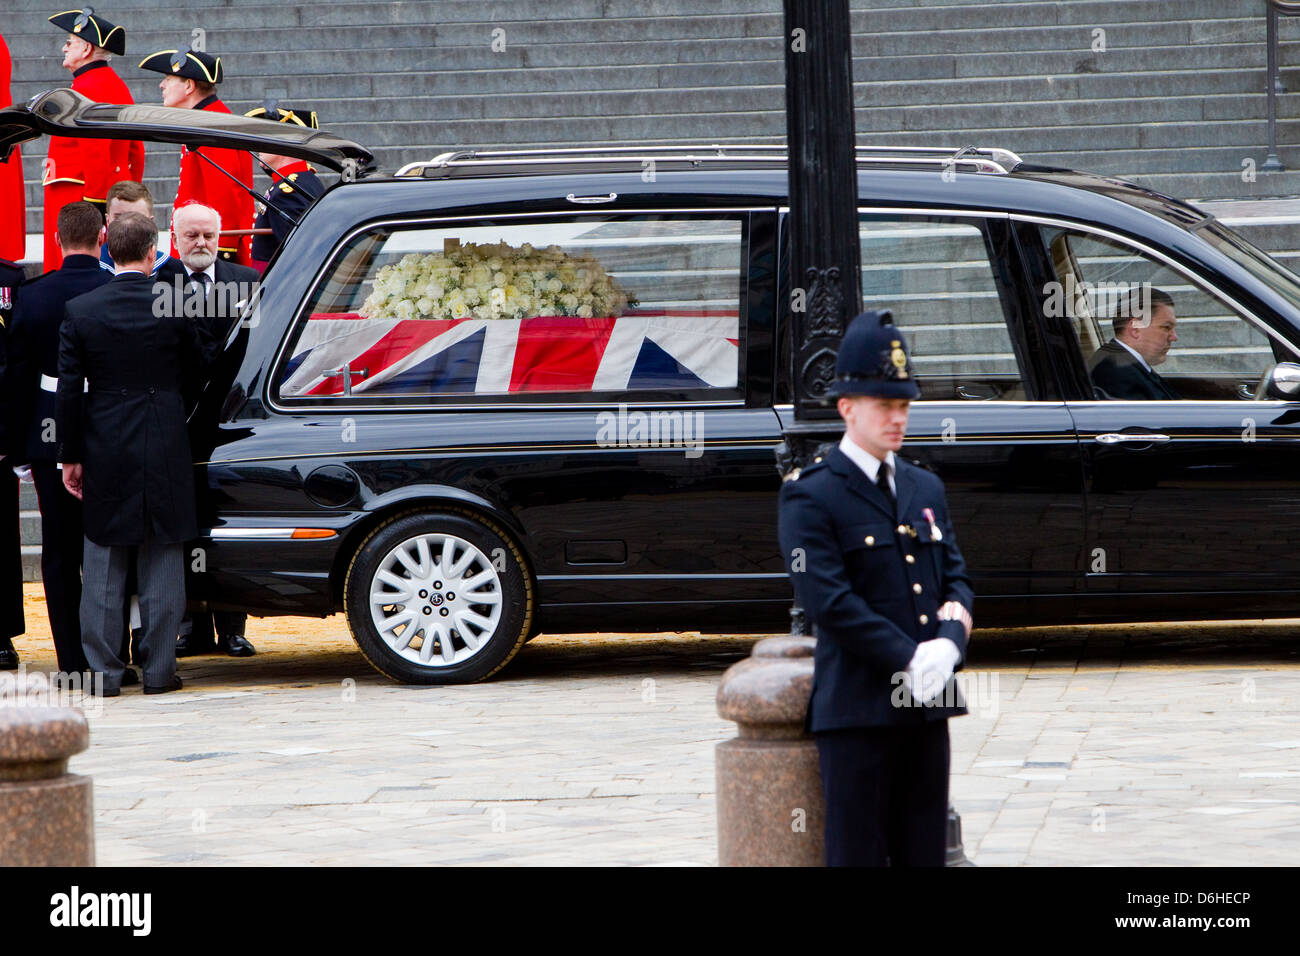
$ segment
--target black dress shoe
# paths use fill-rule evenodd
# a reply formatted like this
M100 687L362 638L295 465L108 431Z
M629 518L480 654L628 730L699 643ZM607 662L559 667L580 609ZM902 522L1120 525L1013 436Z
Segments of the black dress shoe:
M217 642L217 651L232 657L246 657L253 656L256 652L254 646L241 635L231 634L219 636Z
M116 697L120 696L120 688L100 683L93 678L99 677L102 681L103 674L90 673L91 679L87 685L86 689L86 693L96 696L109 697Z
M140 678L137 672L129 667L125 667L121 681L121 686L136 686L140 684Z
M0 640L0 670L16 670L19 666L19 657L10 639Z
M178 674L173 676L170 682L161 686L153 686L146 684L143 689L144 695L154 695L166 693L182 689L182 681Z
M214 653L216 648L212 641L201 641L191 635L182 635L177 638L175 652L177 657L183 657Z

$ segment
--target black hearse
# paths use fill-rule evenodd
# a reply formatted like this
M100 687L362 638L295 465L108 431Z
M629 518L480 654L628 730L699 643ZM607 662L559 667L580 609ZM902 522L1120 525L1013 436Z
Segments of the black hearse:
M790 410L785 313L802 291L791 284L784 247L785 155L777 146L457 152L376 176L366 149L323 132L149 106L101 106L57 90L0 113L0 150L40 134L115 135L297 155L342 175L289 237L215 367L194 416L194 444L208 527L195 552L193 591L214 605L262 615L325 615L345 609L357 643L376 668L398 680L432 684L479 680L501 669L535 630L784 629L791 595L775 540L776 446ZM905 454L942 475L977 592L976 620L984 624L1294 615L1300 595L1300 558L1289 544L1300 528L1300 280L1199 209L1116 180L1029 165L1004 149L927 150L859 150L863 290L868 307L888 307L909 335L924 399L914 404ZM1134 400L1101 392L1088 375L1089 358L1109 340L1117 301L1158 288L1175 301L1178 337L1160 371L1178 399Z

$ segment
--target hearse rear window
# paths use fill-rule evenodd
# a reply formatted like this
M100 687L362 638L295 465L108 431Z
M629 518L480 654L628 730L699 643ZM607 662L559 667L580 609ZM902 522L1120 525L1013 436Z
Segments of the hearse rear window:
M734 215L698 216L652 214L635 216L595 215L550 220L515 218L438 223L420 227L384 226L357 235L340 251L297 324L278 373L279 398L293 400L375 399L398 402L509 396L515 398L617 392L656 392L688 397L738 389L741 377L743 218Z

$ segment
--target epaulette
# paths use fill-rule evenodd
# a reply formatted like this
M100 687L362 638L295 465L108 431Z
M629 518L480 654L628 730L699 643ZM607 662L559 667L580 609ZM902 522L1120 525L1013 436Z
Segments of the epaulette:
M294 192L294 187L290 184L297 178L298 174L294 173L287 176L288 182L281 182L279 185L280 190L286 194Z
M819 455L813 459L813 461L804 466L794 468L783 476L783 482L788 481L795 481L825 467L823 461L823 457Z

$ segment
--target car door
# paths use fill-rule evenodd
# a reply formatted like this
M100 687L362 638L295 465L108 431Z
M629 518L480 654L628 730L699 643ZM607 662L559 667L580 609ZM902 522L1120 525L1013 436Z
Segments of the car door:
M1200 598L1255 614L1269 594L1285 602L1300 573L1300 553L1291 545L1300 529L1300 474L1295 453L1300 437L1300 403L1254 397L1261 375L1278 361L1296 361L1296 348L1261 316L1250 311L1218 284L1161 248L1096 227L1039 219L1022 227L1044 273L1046 319L1060 323L1070 343L1056 353L1080 440L1086 492L1088 591L1107 603L1098 613L1125 616L1125 595L1143 603L1142 615L1193 613ZM1147 364L1172 394L1158 399L1136 397L1137 392L1113 394L1097 385L1102 352L1125 335L1128 296L1147 302L1135 321L1153 322L1161 316L1162 293L1172 301L1176 341Z
M1045 354L1050 344L1039 329L1016 242L1003 212L859 210L864 307L890 309L907 340L922 397L913 404L903 455L936 472L945 481L953 522L975 585L982 620L1010 622L1046 613L1069 617L1073 593L1082 581L1078 565L1084 524L1076 435ZM1038 599L1032 608L1022 600L1030 595Z
M788 601L774 530L776 416L771 407L771 279L750 280L774 269L771 207L753 221L750 208L699 209L687 205L672 209L482 214L370 224L345 240L318 281L282 349L272 383L272 404L286 414L259 429L259 443L293 448L340 433L337 450L374 500L448 487L490 503L519 528L539 589L543 626L599 626L634 617L641 626L703 626L783 619ZM583 308L543 285L600 287L609 278L626 297ZM297 489L284 486L278 508L293 507Z

